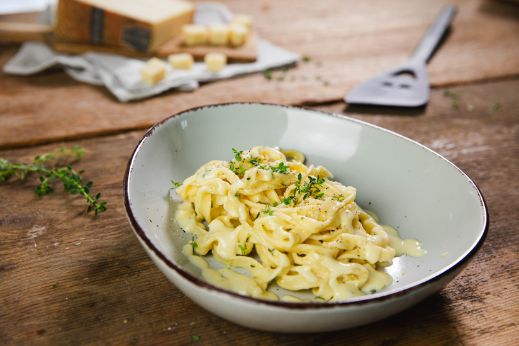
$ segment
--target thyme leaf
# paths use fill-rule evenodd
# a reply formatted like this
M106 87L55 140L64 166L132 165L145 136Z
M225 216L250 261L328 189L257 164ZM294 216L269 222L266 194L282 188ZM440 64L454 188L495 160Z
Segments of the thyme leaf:
M198 247L199 246L196 240L197 238L195 234L194 236L193 234L192 239L190 243L192 247L193 253L195 253L195 251Z
M285 162L281 162L276 166L272 166L269 168L273 171L271 172L275 172L283 174L287 174L289 169L289 167L288 166L283 163Z
M171 180L171 183L173 188L177 188L181 186L182 184L182 182L178 182L173 180Z

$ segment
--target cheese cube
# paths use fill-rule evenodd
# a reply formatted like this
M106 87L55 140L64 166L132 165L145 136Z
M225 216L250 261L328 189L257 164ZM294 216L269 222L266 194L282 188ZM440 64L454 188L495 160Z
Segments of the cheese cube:
M232 20L232 24L240 24L246 27L248 29L249 33L252 29L253 22L251 17L247 15L243 14L238 14L234 16Z
M240 24L233 24L229 26L229 42L231 46L237 47L242 45L246 42L247 38L248 31L246 27Z
M182 29L182 33L183 41L187 46L203 45L207 43L208 33L206 27L201 25L184 25Z
M187 53L181 53L177 54L173 54L168 57L168 60L171 66L176 69L190 70L193 66L194 62L194 59L192 55Z
M153 85L157 83L161 80L166 76L166 68L167 66L165 62L157 58L152 58L142 67L141 72L141 77L143 81L150 85Z
M204 59L206 66L207 70L211 72L218 72L222 70L226 65L227 59L226 55L222 53L209 53L205 55Z
M209 27L208 34L208 38L209 44L216 46L223 46L227 45L229 33L229 28L225 25L213 25Z

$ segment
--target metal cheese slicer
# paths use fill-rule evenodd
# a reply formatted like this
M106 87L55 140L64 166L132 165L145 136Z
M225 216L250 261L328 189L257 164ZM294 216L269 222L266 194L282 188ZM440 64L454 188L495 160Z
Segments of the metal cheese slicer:
M425 34L416 50L410 58L399 66L370 79L355 87L345 96L344 100L350 104L364 104L390 106L413 107L421 106L427 103L429 96L429 85L426 66L427 62L434 52L441 39L448 28L456 12L456 8L452 4L442 9L441 13Z

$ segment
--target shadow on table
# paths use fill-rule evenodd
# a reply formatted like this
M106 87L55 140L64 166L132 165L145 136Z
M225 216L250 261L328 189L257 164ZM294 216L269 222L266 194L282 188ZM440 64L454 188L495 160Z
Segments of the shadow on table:
M456 327L456 321L452 319L447 308L449 302L440 294L436 294L421 303L405 311L375 323L360 327L336 332L303 335L279 334L279 344L294 342L294 337L306 345L330 345L340 343L355 345L374 344L387 346L394 345L399 345L403 343L413 345L438 344L455 345L460 343L460 336Z
M377 115L410 116L423 116L426 112L426 105L419 107L414 107L410 108L406 107L390 107L386 106L364 105L359 105L347 104L341 112L348 114L371 115Z
M410 309L375 323L360 327L335 332L306 334L268 333L241 327L204 311L173 287L160 273L132 237L124 237L115 245L104 244L104 248L97 250L85 259L75 276L89 278L79 286L67 288L67 301L60 303L61 319L59 326L64 330L76 331L65 336L69 338L79 338L78 343L100 343L143 344L152 342L159 344L188 344L194 336L213 341L217 344L248 345L252 344L267 345L361 345L368 344L390 346L404 343L413 345L438 344L455 345L461 343L456 321L449 309L450 304L441 294L437 294ZM61 340L64 334L51 332L48 341Z
M493 16L501 18L513 19L514 20L519 20L519 3L514 1L508 0L502 0L498 1L483 1L478 8L479 12Z

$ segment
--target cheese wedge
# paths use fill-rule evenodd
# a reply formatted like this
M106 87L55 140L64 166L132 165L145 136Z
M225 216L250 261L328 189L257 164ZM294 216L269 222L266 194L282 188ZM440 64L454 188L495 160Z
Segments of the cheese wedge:
M207 70L211 72L217 72L221 71L225 67L227 62L227 58L225 54L221 53L209 53L205 55L204 60Z
M161 81L166 76L166 72L167 64L163 61L157 58L152 58L142 67L141 72L141 77L143 81L150 85L154 85Z
M124 47L141 52L148 52L152 51L173 37L180 34L183 25L191 23L194 15L194 5L186 1L173 0L61 0L58 1L56 23L54 34L57 41L76 43L85 43L108 46Z

